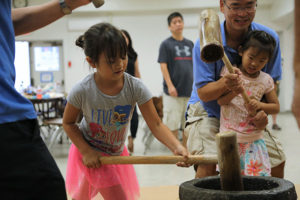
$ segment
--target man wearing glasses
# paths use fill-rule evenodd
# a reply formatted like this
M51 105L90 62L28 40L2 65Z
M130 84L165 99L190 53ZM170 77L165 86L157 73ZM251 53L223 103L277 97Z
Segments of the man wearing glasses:
M189 151L193 154L216 154L217 151L215 141L215 136L219 131L220 106L217 103L217 99L232 87L238 86L238 82L237 75L227 75L221 78L220 73L224 63L220 60L214 63L208 64L203 62L200 57L200 42L198 38L194 46L193 53L193 69L194 77L193 90L188 104L187 113L187 118L185 132L188 138L187 145ZM220 11L225 15L225 20L221 25L221 32L224 50L232 64L238 64L240 58L237 51L244 38L248 31L253 30L262 30L272 35L276 41L276 48L273 56L264 68L263 71L271 75L274 81L281 80L281 55L278 36L275 31L265 26L252 22L255 16L257 5L257 0L220 0ZM284 167L285 163L285 156L283 152L282 147L277 138L269 132L265 130L264 137L267 146L272 168L271 175L283 178ZM216 165L201 165L195 166L196 174L196 178L214 175L216 174ZM267 114L260 110L253 119L254 125L259 129L265 129L268 122Z

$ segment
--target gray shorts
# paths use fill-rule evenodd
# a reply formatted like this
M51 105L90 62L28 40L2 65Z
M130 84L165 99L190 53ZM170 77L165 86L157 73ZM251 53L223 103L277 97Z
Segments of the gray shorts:
M279 139L276 135L271 133L267 128L264 132L264 134L263 138L265 142L267 147L271 165L271 167L275 167L279 165L286 160L286 158L283 147L279 140Z
M187 119L185 128L184 133L187 138L187 147L190 153L199 155L203 154L208 155L217 155L217 150L215 141L215 137L218 132L219 134L219 129L220 125L219 123L219 119L211 117L208 117L207 113L199 102L195 104L190 104L187 113ZM282 145L276 136L267 130L264 133L264 138L268 151L270 159L271 167L275 167L277 166L286 160L285 154L284 154Z
M164 94L163 95L163 122L171 131L175 131L179 129L184 129L185 125L185 114L187 105L189 98L190 97L175 97Z

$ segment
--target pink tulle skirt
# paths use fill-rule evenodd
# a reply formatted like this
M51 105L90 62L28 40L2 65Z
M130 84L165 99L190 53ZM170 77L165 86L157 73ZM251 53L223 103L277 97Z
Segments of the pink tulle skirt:
M66 186L68 194L75 200L90 200L96 196L100 195L104 199L121 199L131 200L135 200L139 198L139 187L135 171L132 165L103 165L99 168L87 168L82 162L82 156L76 146L72 144L70 148L67 167L66 178ZM127 156L129 155L125 146L121 156ZM103 153L102 156L110 156ZM119 196L120 194L124 195Z

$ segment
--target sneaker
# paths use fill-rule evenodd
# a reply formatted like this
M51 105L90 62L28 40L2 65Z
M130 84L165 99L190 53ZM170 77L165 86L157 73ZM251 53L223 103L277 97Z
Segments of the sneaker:
M281 130L281 127L276 124L273 124L272 129L275 130Z

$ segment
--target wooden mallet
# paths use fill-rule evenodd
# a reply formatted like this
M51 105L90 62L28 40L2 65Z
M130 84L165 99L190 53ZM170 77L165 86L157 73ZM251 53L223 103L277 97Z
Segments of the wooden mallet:
M204 62L209 63L215 62L218 60L222 59L229 72L232 73L234 72L232 65L223 49L221 33L220 28L219 16L213 10L209 9L202 11L200 17L200 42L201 54L201 58ZM250 99L244 89L242 92L242 96L245 102L245 103L249 103Z
M222 190L231 191L238 191L243 190L243 184L241 176L240 162L238 152L236 133L232 132L226 132L222 133L218 133L216 136L216 141L218 152L218 163L220 174L221 186ZM223 48L221 35L219 18L217 14L212 10L208 9L203 11L200 16L200 38L201 58L204 62L208 63L215 62L221 58L230 73L234 73L233 67L225 53ZM248 103L250 100L244 89L242 95L245 102Z

